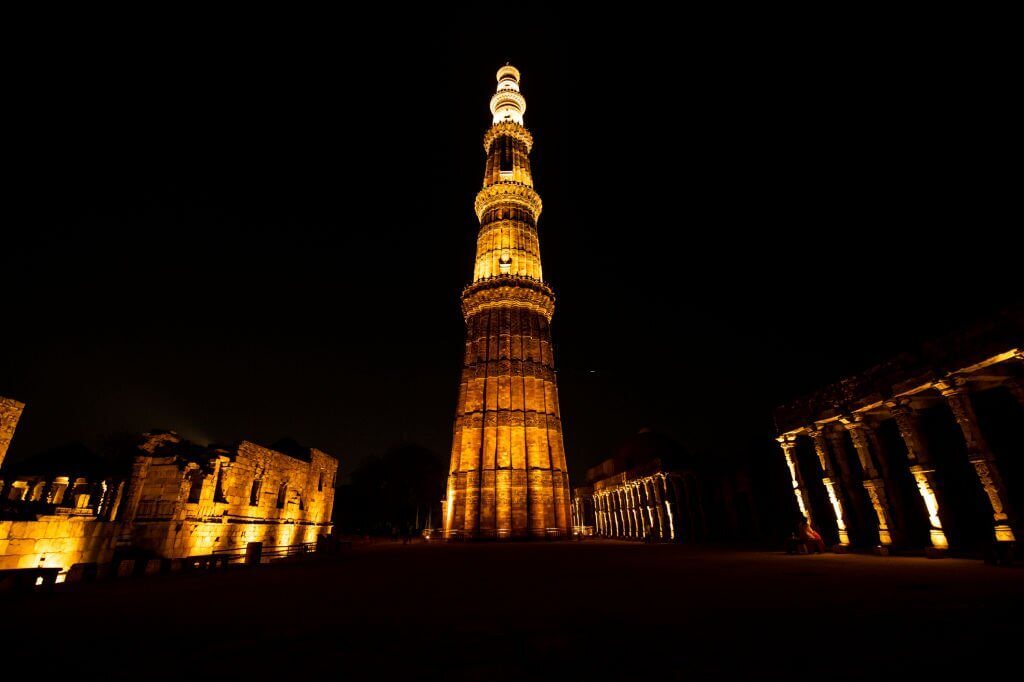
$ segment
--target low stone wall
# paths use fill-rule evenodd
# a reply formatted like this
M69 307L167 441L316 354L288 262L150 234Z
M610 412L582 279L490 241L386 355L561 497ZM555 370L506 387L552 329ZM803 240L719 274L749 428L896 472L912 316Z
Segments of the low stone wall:
M17 568L58 567L66 571L75 563L107 563L113 560L116 541L123 524L99 521L92 517L44 516L35 521L0 521L0 570ZM134 523L132 530L132 544L134 548L151 552L158 557L172 559L213 553L214 551L236 549L243 552L248 542L262 542L267 549L277 546L315 543L319 535L331 533L331 524L271 523L234 523L157 521Z
M122 524L96 520L93 516L41 516L36 521L0 521L0 569L46 566L67 570L77 563L107 563L114 560L114 551ZM149 551L164 559L176 559L234 549L244 552L248 543L259 542L266 548L316 542L317 536L330 535L331 523L222 523L191 521L135 522L132 528L132 544L134 548Z
M331 533L331 524L229 523L182 521L160 521L156 522L135 522L132 533L133 547L150 551L164 558L179 558L207 554L221 550L237 549L243 552L248 542L262 542L265 548L316 542L317 536Z
M66 570L76 563L104 563L112 561L119 524L98 521L93 517L43 516L34 521L0 521L0 569L47 567L57 567Z

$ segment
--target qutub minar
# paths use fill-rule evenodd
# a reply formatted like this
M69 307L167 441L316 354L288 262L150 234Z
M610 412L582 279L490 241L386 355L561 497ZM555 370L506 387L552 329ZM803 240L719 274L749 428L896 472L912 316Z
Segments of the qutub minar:
M494 122L483 138L487 156L483 185L474 202L480 224L473 280L461 297L466 329L465 355L457 408L444 518L447 539L495 538L535 538L568 536L570 531L570 500L549 326L554 309L554 293L543 281L537 226L543 203L533 187L529 156L534 139L522 123L526 104L519 87L519 70L507 65L497 71L497 90L489 102Z

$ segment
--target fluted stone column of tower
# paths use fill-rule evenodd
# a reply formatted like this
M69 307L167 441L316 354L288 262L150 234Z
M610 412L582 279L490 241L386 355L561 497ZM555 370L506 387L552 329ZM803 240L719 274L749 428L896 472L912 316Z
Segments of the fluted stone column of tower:
M452 539L560 537L570 534L570 500L549 326L554 308L554 292L543 282L537 226L542 204L533 187L529 156L534 139L522 123L526 105L519 86L520 73L512 66L504 66L497 73L497 89L489 104L494 122L483 138L486 160L483 187L476 197L475 210L480 223L473 281L463 292L462 306L466 327L465 355L458 401L445 509L445 536Z

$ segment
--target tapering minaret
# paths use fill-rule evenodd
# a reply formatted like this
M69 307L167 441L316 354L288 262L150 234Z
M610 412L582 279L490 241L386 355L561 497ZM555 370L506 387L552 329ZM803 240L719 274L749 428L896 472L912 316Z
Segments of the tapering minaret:
M456 415L444 521L446 538L525 538L564 537L570 534L570 501L549 323L554 309L554 292L543 282L537 226L543 203L533 188L529 157L534 138L522 123L527 104L519 89L520 71L508 64L497 71L497 88L489 103L494 122L484 136L486 162L483 185L474 202L479 224L473 282L463 290L462 308L466 326L465 354Z

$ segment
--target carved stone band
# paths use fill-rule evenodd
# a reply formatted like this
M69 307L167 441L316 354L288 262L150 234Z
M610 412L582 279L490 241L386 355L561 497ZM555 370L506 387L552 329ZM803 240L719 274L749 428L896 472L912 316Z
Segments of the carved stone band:
M483 142L485 151L489 152L491 144L500 136L510 136L524 143L528 154L532 150L533 140L532 134L523 126L514 122L506 121L492 125L485 134Z
M523 426L533 428L544 428L552 431L561 432L561 423L558 415L531 411L505 409L499 410L475 411L456 415L456 429L469 428L482 428L486 426Z
M542 210L542 202L538 194L530 187L522 183L510 182L500 182L482 189L477 195L474 207L479 221L488 209L498 204L507 203L520 205L530 211L536 222Z
M464 367L463 378L467 380L506 377L532 378L554 382L556 378L553 368L538 362L520 360L502 359L468 364Z
M555 298L550 288L540 281L512 276L506 277L495 277L475 283L464 290L462 298L462 308L465 321L479 312L496 308L509 307L523 308L542 314L549 322L553 314Z

